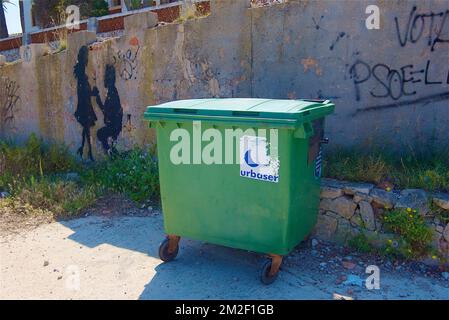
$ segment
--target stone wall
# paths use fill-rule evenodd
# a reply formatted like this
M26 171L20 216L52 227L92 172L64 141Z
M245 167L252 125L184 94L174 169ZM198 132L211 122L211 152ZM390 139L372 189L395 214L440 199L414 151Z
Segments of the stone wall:
M388 232L383 226L382 216L388 216L388 211L394 209L409 209L414 214L413 210L422 215L433 234L432 248L439 252L439 256L445 258L449 263L449 223L444 224L435 213L435 209L449 211L449 194L439 193L431 194L419 189L405 189L401 191L388 191L377 188L373 184L347 182L330 179L322 179L320 208L317 225L312 235L321 240L337 242L343 244L358 234L363 233L370 239L375 247L383 247L388 240L395 239L396 236ZM438 263L437 260L427 257L423 262Z
M447 56L449 23L449 9L445 0L401 1L319 1L291 0L285 3L252 9L249 0L213 0L211 4L211 14L206 17L168 24L160 24L151 13L125 17L123 36L106 39L85 31L69 34L66 50L51 52L40 43L21 48L21 60L0 65L0 79L8 89L0 92L0 137L23 141L33 132L52 142L64 142L75 153L86 141L83 156L88 158L86 144L90 144L95 158L104 154L103 143L106 131L118 149L127 149L136 144L143 146L154 141L154 135L141 118L146 106L179 99L214 97L319 98L332 99L336 105L336 113L329 117L326 126L327 135L331 138L331 146L367 146L390 143L395 149L409 143L429 149L449 144L449 69ZM109 90L105 87L106 71L115 73L116 118L115 128L108 128L104 122L104 113L96 98L106 99ZM80 97L77 87L80 83L74 72L82 46L87 46L87 63L81 75L85 89L83 94L91 93L91 97L83 100L81 114L91 115L92 120L76 118ZM372 4L380 6L381 21L380 30L366 30L366 7ZM428 28L432 18L433 28Z

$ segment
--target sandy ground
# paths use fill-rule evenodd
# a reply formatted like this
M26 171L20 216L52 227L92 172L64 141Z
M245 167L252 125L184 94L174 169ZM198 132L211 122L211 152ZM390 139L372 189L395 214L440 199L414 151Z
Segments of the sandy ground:
M94 216L63 222L56 222L16 234L0 235L0 299L220 299L333 299L335 293L358 299L449 299L449 282L441 278L406 272L400 270L380 268L380 290L367 290L364 285L350 285L337 279L352 274L366 280L365 262L353 256L356 267L350 270L331 268L332 262L341 263L341 258L337 256L330 261L316 250L310 249L310 241L302 245L286 259L278 279L273 285L265 286L259 282L259 271L264 259L263 255L182 239L178 259L165 265L157 256L158 246L164 235L161 215L145 217L102 217ZM323 248L331 252L333 248Z

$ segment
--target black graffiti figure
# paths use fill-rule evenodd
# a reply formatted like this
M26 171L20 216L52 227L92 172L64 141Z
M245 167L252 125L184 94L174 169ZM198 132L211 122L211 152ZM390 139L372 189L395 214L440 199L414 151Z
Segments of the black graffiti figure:
M78 60L74 68L74 75L77 80L77 98L78 96L77 108L74 115L78 122L82 127L82 143L77 152L82 158L83 156L85 143L87 140L88 148L88 155L90 160L94 161L92 154L92 149L90 137L90 129L94 126L97 119L95 112L92 105L91 98L94 95L89 83L86 73L86 69L88 62L88 49L86 46L82 46L79 51L78 56Z
M99 94L98 88L94 87L93 91L96 96L96 101L103 113L105 126L101 128L97 131L97 136L101 143L105 153L111 155L116 152L115 144L122 129L122 125L123 111L117 89L115 85L116 79L116 73L113 65L108 64L106 66L104 78L104 85L107 90L106 98L104 104L103 103Z

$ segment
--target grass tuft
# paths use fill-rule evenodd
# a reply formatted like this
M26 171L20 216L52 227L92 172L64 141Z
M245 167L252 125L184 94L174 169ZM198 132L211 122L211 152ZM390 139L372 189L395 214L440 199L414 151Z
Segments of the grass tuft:
M374 249L366 235L362 233L360 233L352 238L348 241L348 245L358 251L364 253L370 253L374 251Z

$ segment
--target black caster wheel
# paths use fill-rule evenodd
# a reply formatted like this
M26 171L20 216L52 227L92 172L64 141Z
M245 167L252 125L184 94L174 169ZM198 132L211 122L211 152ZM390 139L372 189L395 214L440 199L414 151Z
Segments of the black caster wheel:
M266 285L272 284L277 278L279 272L277 272L273 275L270 275L271 268L272 264L272 261L270 260L264 263L261 274L261 282Z
M177 244L174 251L173 252L169 252L169 239L167 238L160 244L159 251L159 256L161 260L165 262L169 262L173 260L177 255L179 250L179 246Z

